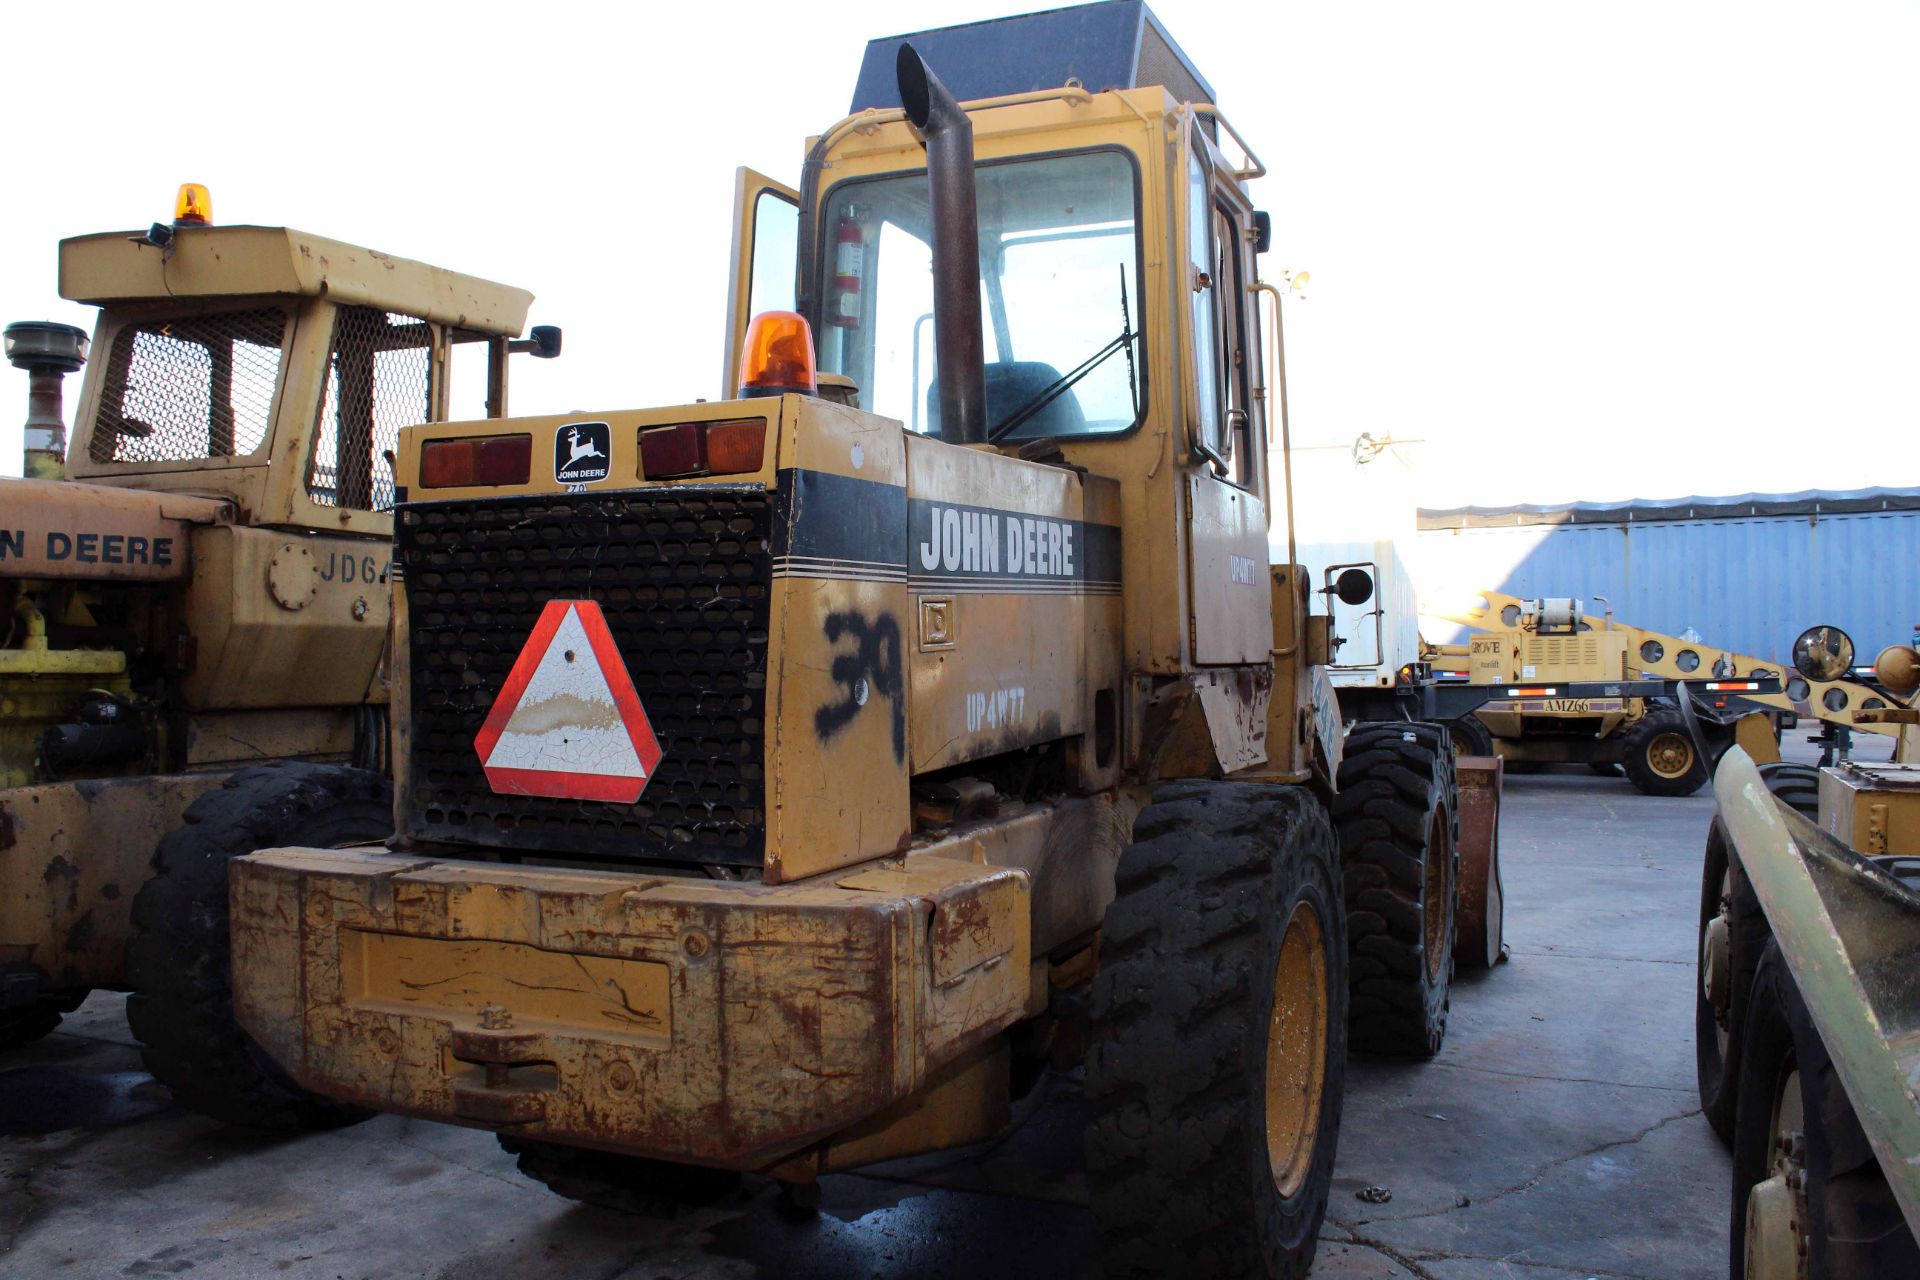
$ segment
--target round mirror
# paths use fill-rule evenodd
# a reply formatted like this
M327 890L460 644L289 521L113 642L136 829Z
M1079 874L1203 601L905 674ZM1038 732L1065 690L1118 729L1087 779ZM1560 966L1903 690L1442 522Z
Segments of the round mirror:
M1854 659L1854 646L1850 637L1839 627L1820 625L1808 629L1799 636L1793 645L1792 659L1795 669L1810 680L1829 681L1841 678L1851 669Z
M1342 571L1335 579L1334 592L1342 602L1351 606L1363 605L1373 597L1374 583L1372 577L1361 568L1349 568Z

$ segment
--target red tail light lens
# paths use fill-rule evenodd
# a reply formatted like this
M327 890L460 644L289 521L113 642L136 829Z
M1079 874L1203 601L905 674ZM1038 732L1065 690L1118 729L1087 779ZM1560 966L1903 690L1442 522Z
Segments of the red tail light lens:
M736 474L760 470L763 461L766 420L758 418L710 424L705 428L707 464L710 472L716 474Z
M759 471L764 459L766 420L759 418L708 423L684 423L641 430L639 441L642 476L648 480L700 475L726 475Z
M531 466L531 435L467 438L431 441L423 446L421 454L421 488L433 488L522 485L528 482Z
M644 478L655 479L702 473L705 469L702 424L685 423L645 430L640 434L640 449L642 470Z

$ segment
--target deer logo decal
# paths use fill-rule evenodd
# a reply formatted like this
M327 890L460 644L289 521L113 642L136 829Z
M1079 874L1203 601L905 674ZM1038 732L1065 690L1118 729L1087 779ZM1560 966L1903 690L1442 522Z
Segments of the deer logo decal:
M579 422L562 425L556 432L554 443L554 474L557 481L569 485L589 483L604 479L610 473L609 458L610 427L606 422Z

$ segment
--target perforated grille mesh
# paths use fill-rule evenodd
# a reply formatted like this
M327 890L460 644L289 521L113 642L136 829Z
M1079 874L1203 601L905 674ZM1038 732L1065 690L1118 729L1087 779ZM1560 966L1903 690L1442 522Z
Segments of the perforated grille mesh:
M287 315L277 308L266 308L125 326L116 334L105 371L101 401L88 449L93 461L155 462L251 455L268 434L281 359Z
M427 420L429 409L431 330L424 321L371 308L349 307L339 311L307 483L310 496L319 504L366 510L389 510L394 499L393 456L400 428Z
M525 850L634 859L759 866L764 848L763 735L770 584L771 494L753 489L677 486L658 490L402 506L396 516L396 555L408 596L412 735L409 835ZM645 792L632 805L494 794L473 744L475 737L546 602L555 599L592 599L600 604L663 753Z

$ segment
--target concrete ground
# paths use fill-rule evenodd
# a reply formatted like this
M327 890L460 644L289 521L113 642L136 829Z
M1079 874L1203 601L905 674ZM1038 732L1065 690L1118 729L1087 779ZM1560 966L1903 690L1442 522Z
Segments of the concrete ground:
M659 1280L669 1277L1070 1277L1084 1273L1092 1238L1078 1151L1081 1116L1076 1076L1051 1076L1019 1110L1016 1131L996 1144L827 1179L819 1217L789 1216L769 1183L752 1183L728 1203L665 1223L574 1205L521 1177L488 1134L384 1116L338 1133L271 1140L185 1114L141 1069L118 996L97 995L45 1042L0 1061L0 1277L286 1276L289 1280L560 1278ZM1694 926L1699 860L1712 800L1643 798L1623 780L1565 769L1510 779L1502 822L1510 964L1457 981L1447 1042L1434 1063L1351 1063L1333 1196L1314 1279L1545 1280L1592 1277L1694 1280L1724 1274L1729 1162L1698 1112L1693 1073ZM1383 1204L1358 1197L1368 1187L1391 1193ZM1789 756L1812 759L1794 733Z

